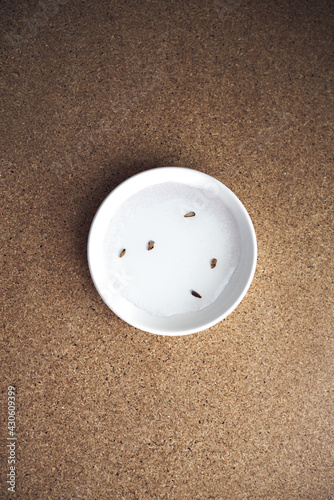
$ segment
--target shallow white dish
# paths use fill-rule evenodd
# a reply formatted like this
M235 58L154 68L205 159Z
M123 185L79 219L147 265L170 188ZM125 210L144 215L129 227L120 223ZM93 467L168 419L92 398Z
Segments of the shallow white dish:
M165 335L183 335L201 331L214 325L229 315L240 302L246 293L254 276L257 254L256 236L251 220L245 208L233 192L217 180L201 172L185 168L167 167L146 171L129 178L110 193L98 210L92 223L88 240L88 262L91 275L99 294L112 311L129 324L147 332ZM148 250L150 241L153 248Z

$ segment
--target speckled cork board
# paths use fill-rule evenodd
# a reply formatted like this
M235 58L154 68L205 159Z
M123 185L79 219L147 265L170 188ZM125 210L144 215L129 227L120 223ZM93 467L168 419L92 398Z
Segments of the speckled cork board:
M310 499L333 499L333 397L330 391L333 378L333 299L332 278L333 218L331 208L333 190L332 141L333 3L328 1L226 0L153 1L5 0L1 2L1 209L3 277L1 367L1 499L169 499L173 500ZM258 265L251 288L239 307L224 321L203 332L183 337L162 337L137 330L114 315L101 300L90 278L86 258L87 233L96 210L108 193L127 177L147 169L170 165L193 168L214 176L237 194L252 217L258 240ZM8 415L8 386L15 391ZM10 476L15 492L8 491ZM9 458L16 460L11 470Z

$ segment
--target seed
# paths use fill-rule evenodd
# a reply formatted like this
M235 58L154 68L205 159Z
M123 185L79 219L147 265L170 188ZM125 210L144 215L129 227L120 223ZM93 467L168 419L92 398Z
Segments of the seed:
M194 297L201 298L203 297L197 292L193 290L192 289L191 293Z
M155 242L151 240L148 242L148 248L146 249L151 250L155 247L154 246Z
M184 215L184 217L188 218L189 217L194 217L196 215L195 212L191 211L193 212L190 212Z
M212 269L215 268L217 263L217 259L215 258L214 257L211 261L211 267Z
M120 253L119 257L121 258L125 255L126 251L126 249L123 249Z

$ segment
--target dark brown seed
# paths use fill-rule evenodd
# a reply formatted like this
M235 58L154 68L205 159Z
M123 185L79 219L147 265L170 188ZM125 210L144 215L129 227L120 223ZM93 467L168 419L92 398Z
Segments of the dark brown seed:
M119 257L121 258L125 255L126 251L126 249L123 249L120 254Z
M215 258L214 257L211 261L211 267L212 269L215 268L217 263L217 259Z
M148 242L148 248L146 249L151 250L155 247L154 246L155 242L151 240Z
M192 289L191 293L194 297L201 298L203 297L197 292L193 290Z
M184 217L188 218L189 217L194 217L196 215L195 212L191 211L193 212L190 212L184 215Z

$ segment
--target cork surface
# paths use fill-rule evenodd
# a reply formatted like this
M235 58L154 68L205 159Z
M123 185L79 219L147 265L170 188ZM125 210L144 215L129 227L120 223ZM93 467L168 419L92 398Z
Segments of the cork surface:
M173 500L274 499L334 499L333 472L332 382L333 376L333 289L332 143L333 3L321 0L192 0L186 1L94 0L1 1L1 220L2 232L1 441L1 499L169 499ZM204 332L182 337L162 337L137 330L114 315L101 300L92 283L86 260L87 235L93 216L106 195L122 181L140 171L170 165L198 169L222 181L240 198L252 218L258 239L258 262L255 277L245 299L227 319Z

